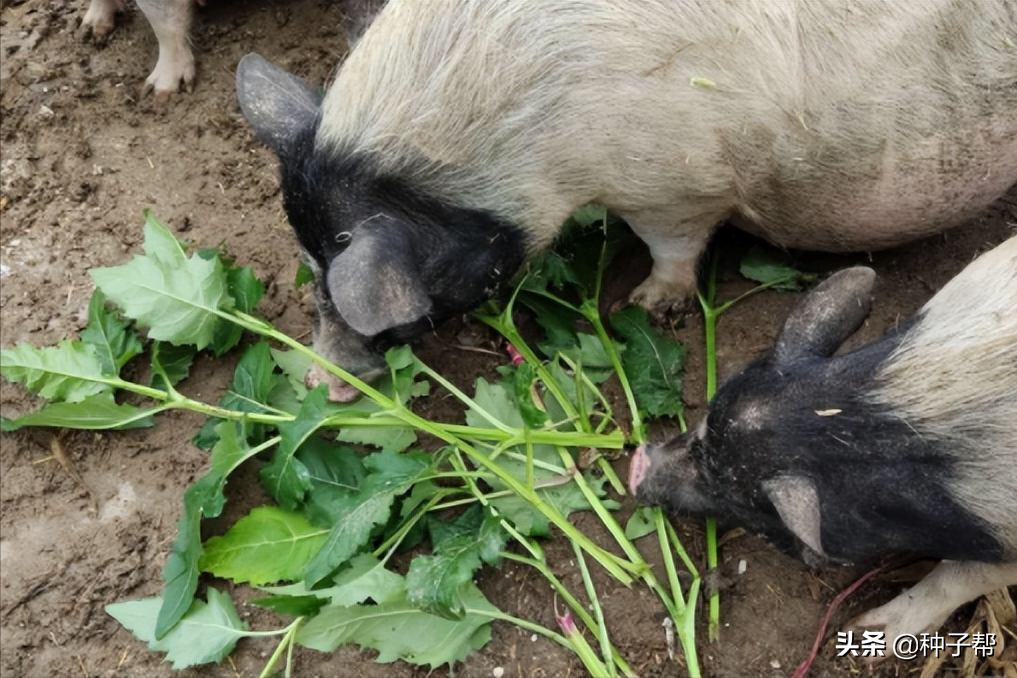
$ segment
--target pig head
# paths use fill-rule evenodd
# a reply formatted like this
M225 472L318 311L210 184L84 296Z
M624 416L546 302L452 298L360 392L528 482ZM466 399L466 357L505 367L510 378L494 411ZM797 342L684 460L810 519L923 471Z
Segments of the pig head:
M916 321L903 325L878 341L841 356L830 357L867 316L874 275L870 268L858 267L839 272L817 287L789 316L773 351L725 383L711 403L707 416L694 432L669 442L640 449L631 462L629 484L638 500L683 512L710 515L765 535L784 548L796 545L807 561L863 562L892 553L910 553L933 558L999 560L1008 552L996 529L960 503L951 487L958 462L945 441L919 434L901 413L869 397L880 372Z
M516 272L523 260L526 244L521 232L489 212L453 207L417 194L397 178L373 171L369 159L355 155L339 158L313 147L322 95L314 86L252 54L243 58L237 68L237 93L243 112L259 139L279 156L285 207L314 278L317 319L314 346L318 354L362 379L370 381L384 369L382 350L424 333L443 320L476 307ZM307 376L309 387L326 381L333 401L349 401L359 392L317 366Z

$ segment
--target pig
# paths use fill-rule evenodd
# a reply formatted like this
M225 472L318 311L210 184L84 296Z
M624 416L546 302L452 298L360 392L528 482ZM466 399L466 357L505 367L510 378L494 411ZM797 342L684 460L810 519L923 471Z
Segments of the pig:
M807 562L865 563L896 553L943 560L927 577L892 601L857 618L850 627L884 629L888 643L901 635L935 631L959 605L997 588L1017 584L1017 237L1013 237L968 265L909 320L876 341L835 357L834 353L868 315L874 272L863 266L840 271L815 288L789 315L772 351L726 382L718 391L700 425L687 436L638 448L630 462L629 487L638 502L663 506L675 512L714 516L727 523L742 525L800 553Z
M181 86L190 92L195 78L195 60L187 38L192 16L192 0L137 0L138 5L150 24L158 40L159 54L156 66L146 80L145 90L154 90L158 96L178 92ZM125 0L92 0L82 20L82 29L98 38L104 38L114 29L116 13L126 11Z
M251 53L237 65L236 87L240 108L258 138L279 156L283 201L306 261L316 274L316 352L363 379L384 371L380 351L470 310L503 287L532 256L550 246L570 213L586 203L600 203L625 220L650 249L653 270L629 299L659 313L683 306L695 290L698 259L717 226L726 220L784 247L843 252L885 248L939 232L977 214L1017 181L1017 9L1014 0L797 0L766 2L673 0L391 1L379 13L325 91ZM307 383L326 381L335 400L356 398L357 391L315 366Z

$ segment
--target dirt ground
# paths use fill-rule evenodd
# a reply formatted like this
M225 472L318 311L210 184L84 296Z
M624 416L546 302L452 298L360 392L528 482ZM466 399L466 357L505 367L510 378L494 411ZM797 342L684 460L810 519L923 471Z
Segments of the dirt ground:
M162 102L141 95L140 87L155 61L156 39L137 10L123 20L105 46L82 41L76 33L86 1L5 0L0 11L2 136L0 171L0 324L5 348L23 340L42 346L73 335L83 326L91 285L88 268L123 263L140 244L143 207L149 207L182 238L204 247L224 242L241 263L252 264L269 286L259 311L291 336L309 336L312 306L306 290L293 287L298 254L280 203L275 158L253 139L235 103L232 72L240 57L252 50L315 82L324 82L346 51L340 8L323 0L213 2L199 11L192 34L199 66L197 89ZM182 490L203 472L206 455L188 441L201 422L198 417L174 412L151 429L114 434L71 433L58 440L84 484L53 458L51 432L29 431L3 435L0 475L0 673L11 678L142 676L170 676L170 667L103 612L104 604L158 594L162 565L175 535ZM706 676L787 676L808 653L821 617L835 595L866 568L827 568L814 572L755 537L732 533L722 548L722 633L720 643L699 645ZM870 257L802 257L801 264L822 272L864 260L879 271L873 315L855 340L872 339L915 310L967 262L1017 230L1017 190L968 225L936 238ZM685 676L684 665L668 660L662 627L663 609L643 590L605 589L603 603L615 641L642 676ZM456 670L460 675L583 676L581 664L561 649L514 627L495 623L491 643ZM773 292L753 296L721 319L718 359L723 377L769 347L796 295ZM496 605L514 615L555 626L547 589L526 569L508 565L485 571L478 583ZM485 330L455 322L419 342L420 355L459 386L469 386L478 374L490 374L505 358L458 349L459 334ZM371 652L350 648L331 656L301 649L294 665L298 676L425 676L427 671L404 664L375 665ZM274 646L267 640L243 640L227 663L183 672L187 676L257 677ZM690 422L702 415L704 385L700 318L694 313L674 333L691 347L686 390ZM887 600L905 585L890 575L863 586L833 617L832 630L863 609ZM233 363L205 359L193 367L188 392L213 402L229 381ZM230 482L230 514L211 529L221 529L262 496L252 473ZM811 674L846 678L868 672L853 659L837 659L829 635ZM555 569L571 586L579 583L568 545L560 540L547 544ZM0 391L4 415L13 416L34 406L20 389L4 382ZM693 557L703 561L702 531L697 521L677 522ZM240 605L240 613L259 629L276 628L279 621L260 609ZM873 676L911 675L919 665L891 660L874 669ZM954 615L948 628L962 630L974 612L971 604ZM721 285L721 298L731 298L749 286L734 279ZM458 416L433 402L421 404L431 416ZM576 523L597 535L588 516L578 515ZM634 508L626 498L622 515Z

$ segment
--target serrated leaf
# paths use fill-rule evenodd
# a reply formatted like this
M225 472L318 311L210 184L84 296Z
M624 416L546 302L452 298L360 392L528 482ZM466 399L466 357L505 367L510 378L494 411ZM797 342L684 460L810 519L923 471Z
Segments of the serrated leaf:
M808 281L815 277L797 270L788 264L786 255L773 248L754 245L746 253L741 260L739 268L741 274L748 279L765 284L772 283L773 288L788 290L801 290Z
M347 426L337 431L336 440L349 443L369 445L379 448L383 451L399 452L408 448L418 440L416 434L411 427L388 426L383 428L379 427L365 427Z
M100 361L93 347L78 341L63 340L55 347L36 348L24 342L13 348L0 350L0 373L10 381L24 384L25 388L47 399L70 402L79 402L92 395L110 389L109 385L99 380L104 378ZM104 376L116 377L112 374Z
M224 262L228 293L234 304L234 308L245 313L251 313L264 294L264 284L256 276L251 267L237 267L231 262ZM238 344L244 329L235 323L227 322L219 322L211 346L217 356L221 356Z
M625 340L626 348L621 357L623 368L629 379L637 407L646 417L677 416L684 410L681 398L684 362L687 351L685 346L655 330L651 325L646 311L638 307L629 307L609 317L612 327Z
M485 645L490 640L490 613L497 613L497 608L490 604L477 588L472 585L464 590L462 598L463 605L467 612L462 619L452 621L420 611L406 602L392 602L379 605L342 607L326 607L298 631L296 639L301 645L324 652L332 652L340 645L350 643L375 649L379 652L377 662L386 663L399 659L418 665L425 665L431 668L460 661Z
M449 619L460 619L465 612L460 600L461 589L472 581L475 573L485 562L492 565L498 563L507 538L498 518L475 507L450 524L432 518L428 521L434 546L434 556L418 556L411 562L406 578L407 600L421 610Z
M246 350L238 363L229 389L220 400L219 406L225 409L242 412L259 413L268 413L268 409L264 404L273 388L279 383L280 377L274 373L275 364L271 357L269 346L265 341L260 341ZM215 428L224 420L216 417L210 417L195 437L195 445L203 449L208 449L215 441ZM265 438L265 425L251 422L246 425L245 430L247 438L252 444L260 444Z
M328 531L314 526L303 515L272 506L253 508L250 513L236 522L224 535L211 538L204 544L204 551L198 564L202 570L238 583L250 583L257 585L298 579L305 565L324 543Z
M280 505L289 510L297 510L311 486L309 474L306 467L295 455L296 451L322 424L326 416L327 386L323 384L308 393L295 420L278 424L281 441L270 465L263 468L259 475L262 486Z
M361 491L338 500L335 504L345 517L332 528L322 549L307 566L304 578L306 583L312 587L330 575L333 571L357 552L367 541L374 527L388 521L395 496L404 493L429 467L428 457L422 454L401 454L379 452L368 456L363 462L370 472L363 483Z
M330 527L343 519L347 505L343 500L360 491L367 473L359 454L349 447L335 445L319 437L313 437L304 442L295 455L306 469L311 486L304 501L303 513L313 523L320 526Z
M213 517L220 515L225 502L224 489L226 478L212 469L184 492L182 515L178 522L178 533L162 571L162 577L165 584L154 632L154 638L162 638L179 622L192 606L200 569L198 565L202 550L200 527L202 516Z
M145 226L144 255L137 255L128 263L120 266L94 269L88 271L99 289L142 327L148 328L148 336L152 339L166 341L176 345L193 344L200 350L212 344L218 326L225 321L215 312L233 307L228 293L226 274L219 259L206 260L197 255L187 258L175 237L148 212Z
M217 440L210 453L210 466L212 471L225 479L237 468L252 455L251 449L240 432L241 422L224 421L215 428Z
M99 360L103 374L117 376L125 363L144 350L141 341L130 329L127 324L106 308L106 300L100 289L95 289L89 303L88 311L89 323L80 334L82 343L93 347L96 356Z
M160 639L156 639L155 622L156 613L162 605L161 598L154 598L107 605L105 610L138 638L148 644L149 649L166 653L166 660L171 662L174 669L178 670L202 664L221 661L232 651L237 641L247 635L248 625L239 618L229 596L211 587L208 591L208 603L196 599L175 628Z
M22 416L12 420L5 418L4 430L15 430L27 426L67 428L90 430L125 430L148 427L154 424L153 416L169 407L164 405L143 409L125 403L119 404L115 402L112 392L107 391L96 394L78 402L55 402L47 404L37 411Z
M154 341L152 345L151 355L152 367L151 387L167 391L169 386L174 386L188 376L189 370L197 351L195 347L187 345L176 346L164 342Z

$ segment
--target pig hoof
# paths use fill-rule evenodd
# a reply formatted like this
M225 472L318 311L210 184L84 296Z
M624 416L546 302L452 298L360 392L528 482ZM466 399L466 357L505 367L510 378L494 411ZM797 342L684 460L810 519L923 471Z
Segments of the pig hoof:
M629 302L641 306L656 317L663 317L668 315L684 313L690 310L694 288L689 288L683 285L666 283L651 277L635 289L629 298Z
M193 56L188 48L185 53L180 51L174 59L166 59L160 58L155 68L146 81L144 92L154 91L156 97L164 97L177 93L182 87L186 92L191 92L195 78L195 66Z
M115 14L126 11L125 3L121 0L93 0L81 21L79 33L82 38L92 37L97 41L102 42L113 30L115 26Z

